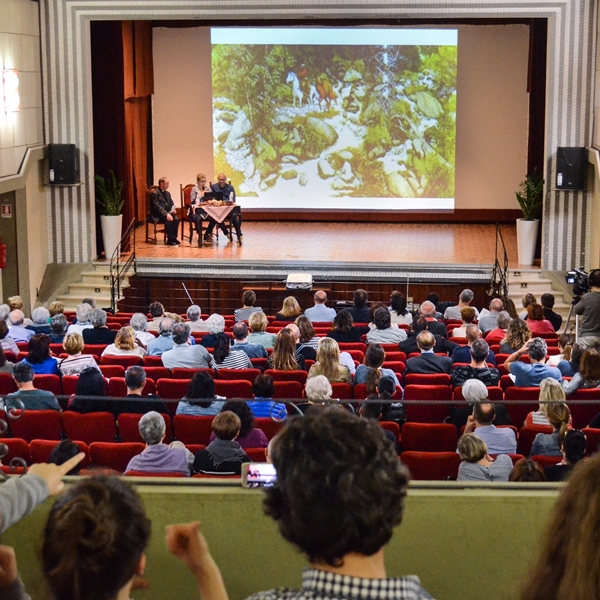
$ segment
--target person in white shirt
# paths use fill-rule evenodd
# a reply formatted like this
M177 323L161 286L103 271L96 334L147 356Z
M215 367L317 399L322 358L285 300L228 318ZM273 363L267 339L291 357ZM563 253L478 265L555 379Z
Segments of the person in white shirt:
M336 315L335 309L326 307L327 295L323 290L318 290L314 295L314 306L305 310L304 314L311 322L332 322Z

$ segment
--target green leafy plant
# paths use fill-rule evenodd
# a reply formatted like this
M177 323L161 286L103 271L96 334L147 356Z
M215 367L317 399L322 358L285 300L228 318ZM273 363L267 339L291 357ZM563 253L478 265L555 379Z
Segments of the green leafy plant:
M533 173L526 175L525 179L519 185L521 191L515 192L516 197L523 212L523 220L532 221L539 218L543 201L542 196L543 186L545 181L537 171Z
M94 176L97 191L96 202L100 205L103 216L120 216L124 201L122 197L123 182L117 180L116 176L113 170L109 170L110 175L107 179L99 175Z

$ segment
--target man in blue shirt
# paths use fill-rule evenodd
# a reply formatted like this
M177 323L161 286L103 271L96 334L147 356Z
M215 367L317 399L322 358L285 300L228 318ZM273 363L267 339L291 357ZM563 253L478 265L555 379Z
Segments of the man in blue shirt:
M515 379L515 386L520 387L539 387L542 380L548 377L555 379L560 382L562 379L561 372L555 367L550 367L544 364L547 352L547 345L544 339L540 338L534 338L526 342L523 347L512 354L507 358L504 364L505 367ZM531 364L524 363L519 361L520 357L528 351Z
M224 173L220 173L217 177L217 183L211 184L211 191L217 193L221 192L223 195L223 201L236 203L236 193L234 188L231 183L227 183L227 177ZM242 220L240 207L236 205L230 213L231 223L236 233L238 244L241 245L243 235L241 231L241 226ZM209 241L217 221L211 220L205 233L205 240ZM219 223L218 225L226 236L232 241L232 236L223 223Z
M326 306L327 298L327 294L322 290L318 290L314 295L314 306L305 310L304 315L312 322L332 322L336 315L335 309Z
M248 326L243 322L238 322L233 326L232 331L234 338L234 344L231 350L242 350L247 354L249 358L267 358L268 354L264 346L247 342L247 339L249 332Z
M173 319L164 316L159 325L159 336L148 343L147 352L149 355L160 356L165 352L172 349L174 346L174 342L172 336L172 330L174 323Z
M482 439L487 445L489 454L512 454L516 453L517 445L515 433L511 428L496 428L493 424L495 417L495 406L491 403L486 402L484 403L475 403L473 407L473 414L468 417L464 433L473 433Z
M270 418L281 421L287 419L287 409L285 403L277 403L272 400L275 391L272 377L267 374L262 374L257 377L253 383L252 390L255 399L247 402L255 418Z

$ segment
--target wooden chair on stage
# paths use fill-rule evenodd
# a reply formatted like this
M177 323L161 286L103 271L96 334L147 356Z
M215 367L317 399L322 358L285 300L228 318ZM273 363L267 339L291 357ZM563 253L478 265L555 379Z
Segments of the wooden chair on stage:
M194 222L188 217L191 194L191 192L195 186L191 183L184 186L180 183L180 209L178 209L178 216L181 221L181 238L185 239L185 234L184 230L186 221L189 225L189 242L191 245L194 231Z
M154 223L149 219L150 211L150 198L152 193L158 186L152 186L146 190L147 215L146 220L146 243L156 245L158 242L158 235L163 233L163 243L166 243L167 237L165 226L161 223ZM149 234L152 229L152 235Z

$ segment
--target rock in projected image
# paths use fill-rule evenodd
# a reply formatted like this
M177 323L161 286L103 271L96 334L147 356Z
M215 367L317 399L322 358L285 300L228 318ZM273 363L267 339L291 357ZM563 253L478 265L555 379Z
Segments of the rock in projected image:
M213 102L215 169L228 173L241 195L265 198L302 196L308 187L323 197L384 198L454 198L454 180L456 115L456 46L416 46L250 45L218 44L212 50L213 83Z

